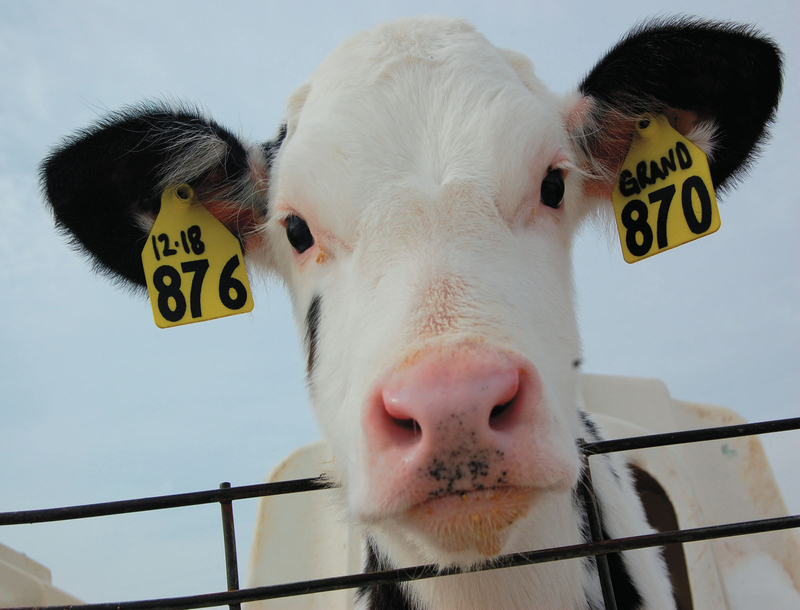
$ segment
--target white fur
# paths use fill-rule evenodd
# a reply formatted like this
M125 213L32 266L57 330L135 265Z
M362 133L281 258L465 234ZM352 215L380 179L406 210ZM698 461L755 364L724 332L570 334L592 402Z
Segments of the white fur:
M577 226L592 208L583 195L584 173L566 124L576 100L553 95L535 76L530 61L516 54L498 50L461 20L411 19L382 25L353 37L337 48L287 103L287 137L276 159L270 187L270 216L263 228L270 249L254 257L283 277L289 288L301 331L313 296L321 294L322 304L314 371L308 387L324 436L337 457L327 476L343 484L348 514L363 525L383 553L397 566L430 563L467 565L485 559L476 554L449 554L402 528L366 473L369 462L362 421L369 392L379 378L416 350L479 341L519 355L534 364L541 378L550 434L552 467L570 473L567 487L545 495L515 527L502 553L580 543L581 523L570 487L576 484L581 465L574 440L587 435L576 411L577 373L573 363L581 353L574 308L570 245ZM410 596L423 608L584 609L601 599L595 573L582 560L428 580L408 585ZM617 459L595 458L593 473L612 536L634 535L650 531L625 470ZM629 553L627 564L649 610L666 610L674 605L658 551ZM538 187L550 166L567 171L565 203L559 211L540 204ZM291 213L305 218L317 242L311 250L298 257L287 241L282 221ZM445 299L446 323L426 324L437 312L426 310L425 291L445 280L459 283L458 296Z

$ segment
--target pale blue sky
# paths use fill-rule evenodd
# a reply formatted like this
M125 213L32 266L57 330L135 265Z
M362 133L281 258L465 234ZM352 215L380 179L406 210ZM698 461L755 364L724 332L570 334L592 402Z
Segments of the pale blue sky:
M746 182L723 200L720 233L631 267L623 262L616 242L588 227L578 242L575 263L586 372L662 378L676 398L727 405L753 421L798 415L800 403L800 275L797 270L800 205L796 177L800 161L798 109L800 105L800 13L794 0L737 3L726 0L581 2L225 2L0 2L0 512L215 488L226 479L237 485L259 482L279 459L296 447L319 437L305 398L302 361L286 295L276 282L258 284L253 314L163 331L154 326L148 303L96 276L54 229L37 190L37 165L50 146L109 111L146 98L173 98L200 104L218 121L257 141L270 138L280 122L285 97L348 35L391 17L429 13L467 17L494 43L530 55L540 76L556 91L568 91L630 26L648 16L678 12L757 24L780 43L786 54L786 87L773 138ZM208 592L225 588L218 510L212 507L68 523L0 529L0 540L52 568L56 585L88 601L112 601ZM791 510L800 512L796 432L764 439ZM246 567L255 502L236 503L240 565Z

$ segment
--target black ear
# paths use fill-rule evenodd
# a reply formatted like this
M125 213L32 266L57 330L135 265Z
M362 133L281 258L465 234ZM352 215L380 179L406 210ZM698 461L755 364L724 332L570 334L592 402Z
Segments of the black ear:
M620 123L646 112L666 113L681 132L690 132L695 125L705 123L713 127L713 153L710 157L710 170L715 187L722 188L745 167L765 137L775 112L782 90L782 54L774 43L747 26L688 19L671 19L650 22L633 30L600 61L579 86L580 91L595 101L590 130L584 127L585 139L584 147L601 155L608 166L624 159L632 127L624 128ZM601 142L597 139L610 138L618 143Z
M229 131L194 110L149 104L129 109L111 116L70 138L46 158L41 167L41 181L46 198L52 208L57 224L71 235L77 244L90 253L97 269L142 287L145 283L140 254L150 228L160 208L160 195L168 184L187 182L192 186L200 201L242 239L267 213L266 193L269 164L281 141L269 143L262 148L243 143Z

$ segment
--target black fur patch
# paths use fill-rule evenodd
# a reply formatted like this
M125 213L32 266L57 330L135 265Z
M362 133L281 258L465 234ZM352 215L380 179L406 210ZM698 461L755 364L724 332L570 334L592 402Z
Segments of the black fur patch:
M620 553L612 553L607 556L614 595L616 599L617 610L640 610L642 602L642 597L632 580ZM581 517L581 526L584 542L592 542L591 537L587 512L588 508L584 499L582 491L588 484L588 474L584 472L578 485L574 492L574 498L580 509ZM601 519L601 536L607 540L611 538L608 534L606 526L602 519L602 507L600 507ZM590 559L591 565L586 567L597 574L596 563Z
M589 440L597 442L602 440L602 436L596 423L591 418L586 411L579 409L578 411L579 417L589 435Z
M274 139L263 143L261 146L262 150L267 161L268 166L271 166L287 134L287 126L285 123L280 126L278 133Z
M587 433L588 440L596 442L604 440L604 439L597 424L586 411L579 409L578 413L581 420ZM613 477L619 483L621 479L619 474L613 464L605 454L600 456L596 456L595 459L599 459L606 460Z
M602 102L602 106L634 117L643 112L660 112L666 107L692 111L701 119L713 119L718 126L715 153L709 164L714 187L721 188L747 166L750 158L767 135L767 129L773 119L782 88L782 54L774 43L748 26L691 19L667 19L653 21L633 30L602 59L580 84L580 91Z
M387 584L360 588L357 593L357 597L368 600L367 606L368 610L412 610L403 592L399 583ZM388 561L379 556L372 543L368 539L366 564L364 569L366 573L395 569Z
M306 367L307 377L310 383L316 356L318 330L321 313L321 296L317 295L313 298L306 315L306 332L307 354L307 363Z
M620 553L616 553L607 555L613 588L618 610L639 610L641 607L642 599L638 590L632 580L623 561ZM606 540L609 538L604 525L603 530L603 536Z

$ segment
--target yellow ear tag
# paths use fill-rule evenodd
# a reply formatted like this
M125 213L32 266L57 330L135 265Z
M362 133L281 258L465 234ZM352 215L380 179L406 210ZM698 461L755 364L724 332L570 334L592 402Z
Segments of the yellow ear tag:
M612 196L623 254L626 261L632 263L684 244L717 231L720 226L720 218L706 154L672 128L665 116L646 115L639 119L631 147L626 158Z
M161 207L142 253L142 260L155 323L159 328L164 328L214 319L226 316L249 312L255 307L245 269L241 247L238 239L197 200L191 187L187 184L168 186L161 195Z

